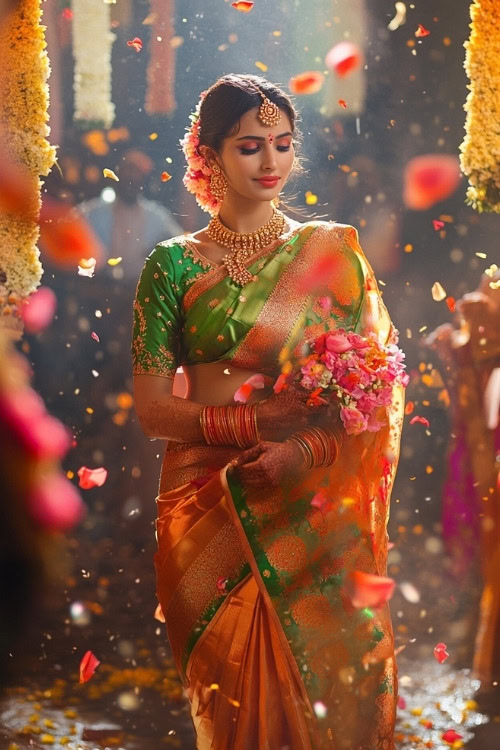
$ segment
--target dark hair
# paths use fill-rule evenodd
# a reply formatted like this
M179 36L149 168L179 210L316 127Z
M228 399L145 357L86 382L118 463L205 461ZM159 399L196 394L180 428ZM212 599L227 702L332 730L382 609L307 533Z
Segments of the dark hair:
M290 97L283 89L260 76L251 74L227 74L218 79L208 90L201 103L200 116L199 146L206 145L219 155L224 140L238 133L240 119L248 111L262 104L262 98L255 88L257 86L268 99L279 107L289 117L292 132L294 136L295 158L290 177L296 177L306 172L303 166L304 157L298 153L302 144L302 134L297 125L300 117ZM280 195L280 205L302 216L307 215L302 207L295 207L284 201ZM297 193L289 197L295 198Z

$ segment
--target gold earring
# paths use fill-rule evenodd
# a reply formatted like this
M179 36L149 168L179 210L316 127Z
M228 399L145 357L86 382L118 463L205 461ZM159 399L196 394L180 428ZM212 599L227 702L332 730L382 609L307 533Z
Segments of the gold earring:
M217 164L214 164L212 168L213 172L210 178L210 189L215 198L220 201L223 201L226 192L228 187L228 183Z

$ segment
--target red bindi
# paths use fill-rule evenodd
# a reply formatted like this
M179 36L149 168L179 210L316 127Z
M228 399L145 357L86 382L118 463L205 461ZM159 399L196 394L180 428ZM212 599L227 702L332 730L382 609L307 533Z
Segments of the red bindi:
M274 139L274 137L272 133L269 133L268 137L269 143L272 143Z

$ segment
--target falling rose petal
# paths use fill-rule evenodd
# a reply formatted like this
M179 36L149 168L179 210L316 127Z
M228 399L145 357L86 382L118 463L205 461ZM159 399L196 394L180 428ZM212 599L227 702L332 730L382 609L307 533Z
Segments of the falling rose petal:
M72 20L73 18L73 13L71 9L69 8L64 8L61 13L62 17L66 20Z
M439 282L435 282L432 287L432 296L433 300L438 302L443 300L447 297L446 292L442 286Z
M273 386L274 393L279 393L283 390L287 388L290 380L290 376L282 372L278 377Z
M101 486L105 483L108 471L103 467L91 469L85 466L81 466L77 473L80 478L79 485L82 489L91 489L97 486Z
M461 735L454 730L452 729L448 730L441 735L441 738L446 742L450 744L452 744L458 740L462 739L462 735Z
M438 220L434 220L432 221L435 231L439 231L441 229L445 226L445 223L442 221Z
M237 390L234 394L234 401L241 403L246 403L248 399L253 391L253 387L249 384L243 383Z
M424 37L429 35L430 31L425 28L422 24L418 24L418 28L415 32L415 36L418 37Z
M97 263L105 256L104 247L93 228L80 213L66 204L57 201L44 194L39 218L40 236L40 247L42 254L46 254L54 264L66 268L70 268L79 262L81 258L94 258Z
M172 177L168 172L164 171L161 174L161 180L162 182L166 182L170 180Z
M440 664L444 662L449 656L447 649L446 644L442 643L438 643L435 647L433 651L434 657Z
M400 589L405 599L411 603L418 603L420 600L420 593L417 589L412 583L408 582L402 582L400 585Z
M38 394L31 389L17 389L10 392L8 398L0 397L0 416L3 423L8 425L11 431L22 444L29 454L37 459L60 459L65 455L71 445L71 435L68 429L57 419L46 412L44 402Z
M85 276L91 278L94 276L96 264L96 258L90 258L88 259L84 259L80 260L78 267L78 275Z
M323 513L327 513L331 509L333 504L329 498L323 493L319 491L312 499L310 505L318 509Z
M412 425L416 423L421 423L425 425L426 427L430 427L429 422L426 418L419 416L414 416L410 421L410 425Z
M103 175L105 178L109 178L113 180L118 182L119 180L118 176L116 175L114 171L108 168L104 168L103 171Z
M141 39L137 37L136 36L133 40L127 41L127 46L134 48L136 52L140 52L142 49L143 43Z
M413 401L408 401L405 407L405 413L406 415L410 415L414 411L415 405Z
M446 298L446 303L451 313L455 312L456 308L456 299L450 296Z
M265 387L265 380L264 375L258 373L253 375L245 381L245 384L248 384L257 389L261 389Z
M403 199L406 206L412 210L427 210L437 203L446 199L457 189L461 179L460 164L457 156L448 154L425 154L413 158L408 161L404 170L404 182Z
M339 98L338 103L343 109L347 109L347 104L345 100Z
M392 597L395 586L395 582L392 578L384 577L366 573L362 571L356 570L348 574L346 578L346 590L354 607L359 609L367 607L377 609L385 605L388 600Z
M81 684L86 682L92 678L94 674L97 667L99 666L100 662L94 654L89 649L84 655L80 663L80 680L79 680Z
M243 12L247 13L251 11L254 5L254 2L250 0L245 1L241 0L243 1L234 2L231 4L233 8L241 12Z
M31 294L22 308L22 318L27 332L32 333L38 333L48 326L52 320L54 316L57 304L56 294L48 287L42 287Z
M319 71L307 71L293 77L289 80L288 87L293 94L300 95L307 95L314 94L321 90L325 80L324 74Z
M53 474L41 480L31 491L27 501L28 510L32 519L40 526L51 531L65 531L74 527L84 517L86 509L77 490L63 474Z
M154 615L154 619L162 623L166 622L162 609L161 604L158 604L155 611Z
M397 707L403 710L405 709L407 704L406 703L405 699L401 696L399 696L397 705L399 706Z
M221 594L227 594L226 587L228 580L228 578L223 576L219 576L217 580L217 588Z
M337 44L329 50L326 56L325 61L326 66L339 77L342 78L348 75L361 66L363 58L359 46L349 41L344 41Z
M94 332L92 332L91 335L92 338L99 343L100 341L99 336Z

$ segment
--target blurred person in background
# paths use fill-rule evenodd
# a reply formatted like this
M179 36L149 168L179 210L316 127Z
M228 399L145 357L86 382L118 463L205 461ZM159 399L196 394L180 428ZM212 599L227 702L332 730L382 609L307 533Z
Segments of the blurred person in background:
M125 283L136 283L145 260L146 249L163 240L182 233L183 229L169 210L165 208L157 202L144 198L141 194L146 177L152 172L154 164L150 157L138 149L130 148L123 154L122 161L117 170L119 181L110 181L110 187L115 194L102 191L100 196L80 203L76 207L92 226L107 251L104 262L111 258L122 258L120 264L111 271L114 278L123 279Z
M440 326L422 342L439 354L439 367L450 397L452 440L449 447L447 475L443 495L443 532L454 575L463 582L471 579L476 561L480 563L482 578L479 624L473 658L473 671L481 683L481 693L486 696L500 679L500 495L499 480L500 458L500 271L494 267L484 274L476 291L466 294L457 301L454 321Z

